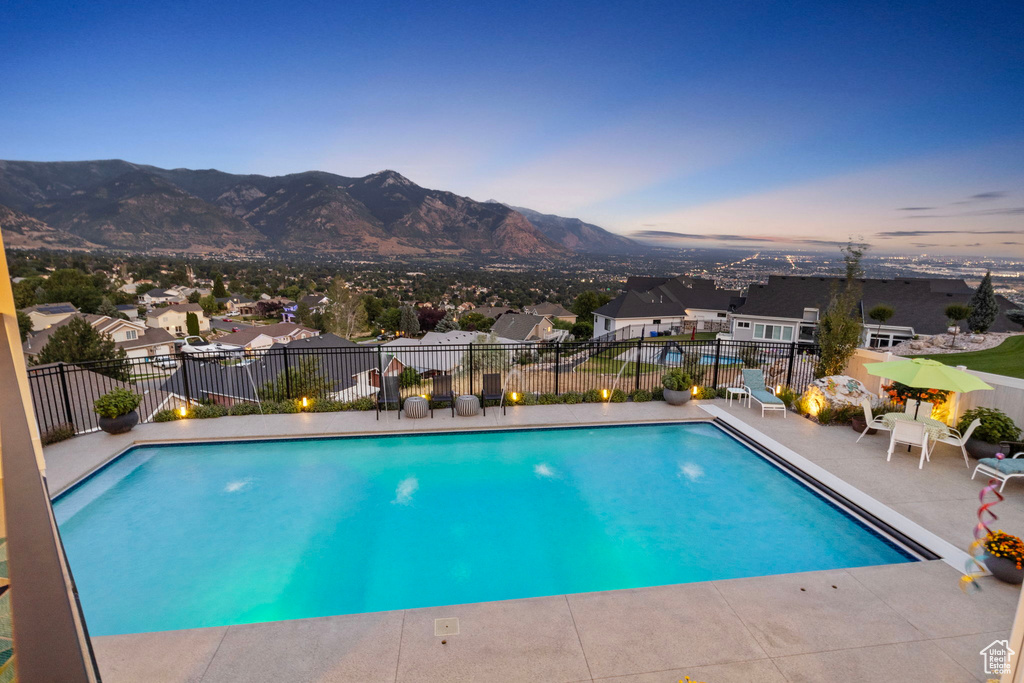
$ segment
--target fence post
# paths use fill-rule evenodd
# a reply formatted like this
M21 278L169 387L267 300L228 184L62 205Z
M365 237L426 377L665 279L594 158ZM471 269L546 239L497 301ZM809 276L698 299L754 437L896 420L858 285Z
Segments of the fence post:
M713 377L713 388L717 390L719 379L720 353L721 351L721 340L716 337L715 344L715 357Z
M635 390L639 390L641 382L641 360L643 344L643 337L641 336L637 342L636 356L635 363L636 367L635 376Z
M559 385L561 349L560 341L556 341L555 346L555 368L554 391L555 395L559 395Z
M786 386L789 387L792 382L793 371L795 358L796 342L791 342L789 352L788 367L786 379Z
M384 376L383 357L381 345L377 345L376 348L377 353L378 371L379 386L378 387L379 391L383 391L384 381Z
M190 388L188 366L189 355L182 352L181 354L182 370L182 377L186 404L190 404L191 402Z
M473 342L470 342L469 345L468 356L469 354L469 377L470 389L469 393L472 394L474 393L474 388L473 375L474 371L473 354Z
M290 399L293 398L291 388L291 382L289 361L288 346L284 345L282 350L283 354L283 361L285 377L286 391L286 397Z
M74 428L74 423L66 377L65 362L59 362L58 366L65 416L65 422Z

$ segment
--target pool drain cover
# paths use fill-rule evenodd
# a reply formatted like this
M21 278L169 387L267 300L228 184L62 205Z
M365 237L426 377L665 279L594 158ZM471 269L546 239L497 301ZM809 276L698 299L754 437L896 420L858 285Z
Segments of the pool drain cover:
M435 620L435 636L459 635L459 618L440 618Z

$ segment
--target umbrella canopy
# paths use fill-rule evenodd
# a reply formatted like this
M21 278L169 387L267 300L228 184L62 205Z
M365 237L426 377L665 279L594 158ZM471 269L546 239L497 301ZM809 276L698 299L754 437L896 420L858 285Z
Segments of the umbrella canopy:
M931 359L917 358L864 364L865 369L871 375L893 380L913 388L927 388L964 393L976 390L994 389L989 385L971 374Z

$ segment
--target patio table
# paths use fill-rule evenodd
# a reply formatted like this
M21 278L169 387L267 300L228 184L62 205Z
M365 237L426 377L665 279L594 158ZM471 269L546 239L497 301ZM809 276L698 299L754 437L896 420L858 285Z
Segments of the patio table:
M407 418L422 418L426 417L428 410L428 401L422 397L416 396L405 399L404 404L404 411Z
M882 418L885 427L891 431L897 421L916 422L920 422L925 424L928 438L935 441L948 437L950 434L948 427L940 421L930 418L920 417L916 419L912 416L901 412L896 413L886 413Z

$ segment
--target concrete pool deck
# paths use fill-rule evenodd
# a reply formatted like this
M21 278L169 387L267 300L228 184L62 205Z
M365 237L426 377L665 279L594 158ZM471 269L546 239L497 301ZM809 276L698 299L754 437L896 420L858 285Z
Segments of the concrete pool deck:
M104 681L550 681L676 681L685 677L709 683L733 681L985 681L980 649L1008 636L1020 590L987 577L980 580L983 591L965 596L958 587L959 572L942 560L442 607L166 632L92 638ZM719 400L672 407L662 403L520 407L473 418L454 418L440 410L434 420L375 419L372 412L233 417L139 426L127 435L89 434L44 449L51 493L57 493L133 444L175 441L308 436L526 426L601 424L709 418L700 405L721 409L960 548L970 542L981 481L971 482L959 450L940 445L922 471L912 455L885 462L885 434L861 440L847 427L821 427L796 416L767 415ZM999 527L1018 534L1024 527L1023 485L1007 485L1007 500L995 507ZM434 635L434 618L459 617L460 633L443 639Z

